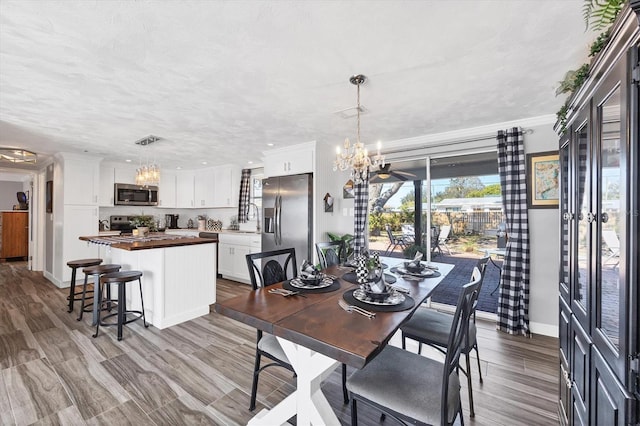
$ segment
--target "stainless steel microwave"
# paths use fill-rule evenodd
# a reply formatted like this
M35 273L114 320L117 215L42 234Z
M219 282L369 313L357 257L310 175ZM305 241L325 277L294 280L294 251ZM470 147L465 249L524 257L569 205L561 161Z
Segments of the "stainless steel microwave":
M114 186L114 205L152 206L156 206L158 203L158 186L149 186L145 187L136 185L116 183Z

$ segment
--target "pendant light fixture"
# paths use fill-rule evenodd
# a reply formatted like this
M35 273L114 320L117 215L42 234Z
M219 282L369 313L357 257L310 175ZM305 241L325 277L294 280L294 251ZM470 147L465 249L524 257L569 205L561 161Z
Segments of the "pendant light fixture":
M152 185L158 185L160 180L160 170L158 165L154 162L149 162L147 156L147 161L144 165L142 162L142 157L141 155L140 165L136 172L136 176L135 178L136 184L144 187ZM160 138L156 136L151 135L135 142L138 146L145 147L160 140Z
M357 141L352 145L347 137L344 144L344 151L338 146L336 150L336 157L333 169L335 171L339 170L344 171L350 168L352 178L356 184L362 183L366 178L369 167L380 165L384 168L385 162L385 157L380 153L381 143L378 141L377 150L377 154L370 159L368 152L360 138L360 114L361 110L360 101L360 87L366 80L365 75L355 75L350 78L350 82L357 86Z

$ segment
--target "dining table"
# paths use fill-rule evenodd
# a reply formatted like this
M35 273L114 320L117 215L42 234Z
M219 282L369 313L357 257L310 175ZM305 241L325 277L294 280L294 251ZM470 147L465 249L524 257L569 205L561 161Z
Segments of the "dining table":
M277 338L296 373L296 390L272 408L261 410L249 421L248 425L283 425L296 414L297 425L340 425L339 421L321 390L321 383L342 363L360 369L373 359L385 346L397 330L432 293L445 276L453 269L454 265L436 262L429 262L436 274L425 278L400 273L397 269L403 270L403 259L381 257L382 263L390 267L385 271L387 282L395 280L394 287L406 290L403 310L385 311L375 304L365 305L370 311L375 312L375 317L371 318L344 310L339 303L360 286L353 280L344 278L354 275L353 268L344 266L330 266L322 272L335 277L340 288L323 292L310 291L286 297L268 290L287 286L287 281L255 290L215 304L215 311L223 315L271 334Z

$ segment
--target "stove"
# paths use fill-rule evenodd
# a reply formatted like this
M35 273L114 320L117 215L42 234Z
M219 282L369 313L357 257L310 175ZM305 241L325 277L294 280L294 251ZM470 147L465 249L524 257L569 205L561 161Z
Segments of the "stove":
M124 233L131 233L134 228L135 227L131 225L129 216L110 216L110 230L115 231L120 231Z

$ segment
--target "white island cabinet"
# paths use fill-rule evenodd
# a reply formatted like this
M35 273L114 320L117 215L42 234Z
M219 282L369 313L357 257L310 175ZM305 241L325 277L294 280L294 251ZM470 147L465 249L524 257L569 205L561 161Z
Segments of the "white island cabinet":
M105 263L113 263L121 265L123 270L138 270L143 272L142 283L146 320L157 328L162 329L208 314L210 310L210 305L216 302L216 255L217 243L204 239L207 243L139 249L126 249L101 245L100 254ZM127 305L135 309L140 309L139 291L132 289L127 289ZM204 240L197 238L189 238L193 240Z

